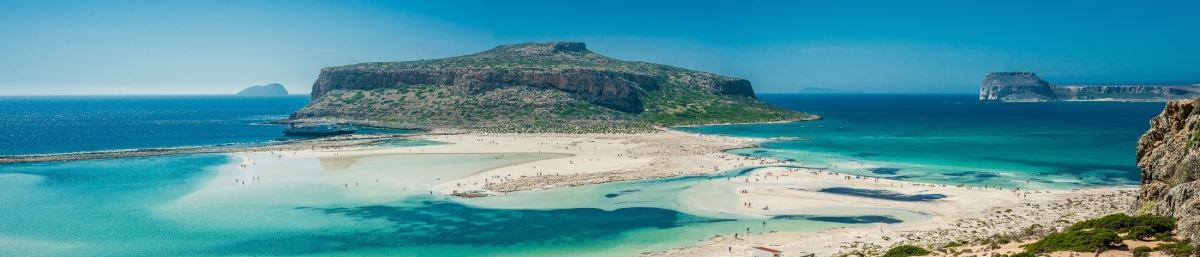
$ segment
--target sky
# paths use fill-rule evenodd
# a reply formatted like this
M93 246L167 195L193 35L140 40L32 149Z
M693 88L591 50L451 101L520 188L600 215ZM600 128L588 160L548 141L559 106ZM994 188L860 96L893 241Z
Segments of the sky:
M788 93L811 87L879 93L976 93L985 73L1000 71L1031 71L1056 84L1200 84L1200 1L560 1L0 1L0 95L232 94L248 86L281 83L293 94L308 94L321 68L365 62L429 59L471 54L503 44L556 41L583 41L591 51L619 59L654 62L749 79L758 93Z

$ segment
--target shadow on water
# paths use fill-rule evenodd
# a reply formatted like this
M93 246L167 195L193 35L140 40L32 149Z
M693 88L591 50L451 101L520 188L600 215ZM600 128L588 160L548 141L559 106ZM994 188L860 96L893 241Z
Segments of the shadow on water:
M874 174L891 175L895 175L899 171L903 169L897 168L878 167L880 168L872 168L866 169Z
M831 188L824 188L816 191L817 192L871 198L897 201L916 202L928 202L946 198L946 196L942 194L906 194L894 191L888 190L865 189L842 187L835 187Z
M861 224L880 223L895 224L903 222L890 216L873 215L851 216L826 216L804 215L782 215L773 217L772 219L783 220L806 220L826 222L849 224Z

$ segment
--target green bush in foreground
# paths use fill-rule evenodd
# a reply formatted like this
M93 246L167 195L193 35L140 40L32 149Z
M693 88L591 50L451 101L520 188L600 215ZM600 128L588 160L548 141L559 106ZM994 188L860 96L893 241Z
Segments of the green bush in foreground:
M1102 228L1112 230L1121 233L1129 232L1134 227L1144 226L1154 231L1146 236L1162 232L1168 232L1174 230L1176 226L1175 220L1157 215L1141 215L1133 217L1123 214L1112 214L1096 219L1092 219L1079 222L1072 225L1069 230L1074 231L1088 229L1093 229Z
M1151 228L1146 226L1136 226L1129 229L1128 234L1122 239L1129 239L1142 240L1150 237L1154 237L1157 232Z
M922 256L930 254L931 252L917 246L909 245L903 245L894 247L886 252L882 257L899 257L918 256Z
M1175 243L1163 244L1158 246L1153 250L1163 251L1173 256L1180 257L1194 256L1197 252L1195 248L1186 242L1177 242Z
M1023 252L1012 255L1009 257L1036 257L1038 256L1032 253L1033 252L1025 251L1027 252Z
M1071 231L1063 233L1052 233L1048 235L1043 239L1031 244L1024 246L1027 251L1036 251L1040 249L1046 249L1052 251L1065 251L1088 252L1099 250L1107 250L1110 245L1118 244L1122 241L1116 232L1110 229L1102 228L1077 231Z
M1147 257L1152 250L1150 247L1145 246L1142 246L1132 249L1132 253L1134 257Z

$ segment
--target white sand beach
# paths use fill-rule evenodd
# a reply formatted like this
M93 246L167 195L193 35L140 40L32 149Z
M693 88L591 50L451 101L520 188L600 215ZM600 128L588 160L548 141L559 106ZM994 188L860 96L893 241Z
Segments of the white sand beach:
M1124 207L1128 199L1113 196L1124 188L1103 188L1076 190L1020 190L939 185L850 176L813 169L785 167L767 167L725 180L741 183L731 187L711 187L735 198L725 200L699 199L680 200L692 208L750 217L766 217L785 214L819 214L870 215L870 209L899 209L927 215L930 219L914 224L887 225L882 223L865 227L835 229L814 233L779 231L764 233L718 235L696 246L645 254L655 256L750 256L749 247L767 246L791 253L813 253L823 256L854 251L883 251L893 244L906 243L933 246L970 238L980 238L1020 230L1034 224L1066 226L1059 219L1072 222L1118 211L1100 206ZM726 154L723 150L750 147L765 140L707 135L668 130L657 133L625 134L494 134L422 135L411 138L450 143L412 147L350 147L335 149L258 153L237 153L250 168L260 164L254 159L273 158L277 165L307 165L308 169L338 169L352 166L368 157L383 156L430 156L450 154L495 154L494 158L513 158L513 154L552 154L558 158L547 156L522 160L509 165L481 168L472 173L438 175L433 182L419 185L396 183L405 179L384 174L323 174L313 180L335 180L330 186L358 187L341 180L370 181L383 177L389 186L371 196L387 195L386 190L417 190L437 195L461 195L465 192L494 195L517 191L543 190L599 183L690 175L718 174L734 168L764 165L789 165L785 162ZM940 199L921 201L902 201L817 192L826 188L850 188L862 190L887 190L900 195L945 195ZM1068 199L1089 199L1085 204L1063 205ZM202 191L185 201L205 195ZM375 165L388 166L386 162L375 161ZM239 179L257 179L243 174Z

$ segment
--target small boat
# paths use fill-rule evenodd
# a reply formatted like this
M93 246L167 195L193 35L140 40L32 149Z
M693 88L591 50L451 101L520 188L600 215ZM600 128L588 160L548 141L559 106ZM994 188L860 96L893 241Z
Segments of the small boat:
M299 125L292 123L288 128L284 129L283 134L290 136L324 136L348 134L353 134L358 130L351 124L345 127L335 123L326 123L304 124Z
M823 126L818 126L818 128L823 128Z

